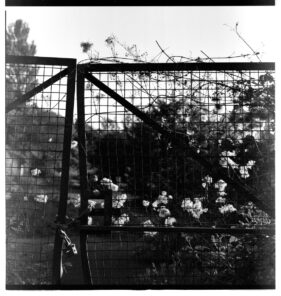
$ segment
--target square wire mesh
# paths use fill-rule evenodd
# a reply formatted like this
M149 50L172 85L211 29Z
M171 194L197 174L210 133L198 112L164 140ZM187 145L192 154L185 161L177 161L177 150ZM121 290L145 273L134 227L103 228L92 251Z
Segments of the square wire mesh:
M88 178L92 193L97 193L94 180L109 179L120 188L113 195L113 207L120 209L119 217L113 217L113 223L117 224L121 214L129 214L128 225L141 225L148 221L160 226L165 222L161 216L174 216L178 225L251 225L267 225L273 221L262 208L256 206L254 202L241 194L234 186L215 176L210 176L207 170L194 159L189 151L190 147L209 162L212 167L225 168L225 174L231 179L235 179L247 189L251 190L258 199L274 207L274 132L275 128L274 97L274 72L266 69L236 70L199 70L173 70L161 71L156 68L145 71L136 70L92 71L91 74L147 115L172 134L183 138L187 136L190 141L174 144L171 140L160 134L103 91L85 79L85 113ZM91 196L100 208L104 205L96 201L95 196ZM167 208L170 212L165 214Z
M56 218L60 193L60 183L62 172L62 163L63 141L65 124L67 93L67 77L63 77L28 100L18 105L12 110L6 113L6 225L7 247L7 270L6 285L42 285L51 283L54 240L54 231L50 226ZM21 63L6 63L6 107L22 96L68 67L45 64L45 59L26 65L23 58Z
M156 65L148 65L146 70L138 70L142 67L111 66L93 65L86 70L105 85L143 112L169 133L171 137L166 136L127 109L102 86L97 87L85 78L84 85L84 97L88 183L90 191L88 198L88 204L91 211L88 217L88 225L83 228L88 234L87 249L93 285L100 286L197 287L244 287L273 286L275 281L274 253L275 247L274 235L262 231L274 225L274 219L263 205L268 204L274 209L274 154L275 116L274 71L261 67L248 67L245 63L245 69L229 69L221 67L212 71L199 66L189 71L177 64L173 70L158 69ZM212 167L223 169L228 183L213 170L213 176L194 156L194 151ZM105 208L104 187L112 191L112 212ZM235 184L239 184L248 192L253 192L254 201L239 191ZM110 219L112 227L99 228ZM226 232L216 233L217 228L223 228ZM179 139L189 139L173 141L173 137ZM231 228L238 230L234 235ZM247 233L249 228L256 231Z

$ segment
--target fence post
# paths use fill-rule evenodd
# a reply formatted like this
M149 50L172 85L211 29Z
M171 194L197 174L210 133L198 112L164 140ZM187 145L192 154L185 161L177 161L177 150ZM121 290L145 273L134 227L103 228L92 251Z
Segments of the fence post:
M65 124L64 136L63 145L62 168L62 173L60 187L60 196L58 212L58 217L57 222L64 225L65 221L67 207L68 189L69 174L70 152L72 134L73 114L74 100L75 88L76 66L76 60L72 60L74 61L68 66L67 87L67 99L66 103ZM62 273L61 269L62 259L62 251L63 241L59 234L59 229L57 229L55 236L54 248L53 259L53 270L52 281L54 285L60 285Z
M88 186L87 173L87 158L86 145L85 130L85 126L84 119L85 121L84 98L84 72L82 68L78 66L77 69L77 102L78 120L77 118L78 126L78 132L79 154L79 159L80 181L80 189L81 199L80 214L84 213L87 209L88 205L89 190ZM80 244L81 260L84 278L85 284L92 285L92 281L91 272L89 264L88 252L87 247L87 234L84 233L80 233ZM88 219L88 215L83 215L81 219L81 225L87 225Z
M110 190L105 190L104 193L104 225L107 226L111 226L112 218L112 191Z

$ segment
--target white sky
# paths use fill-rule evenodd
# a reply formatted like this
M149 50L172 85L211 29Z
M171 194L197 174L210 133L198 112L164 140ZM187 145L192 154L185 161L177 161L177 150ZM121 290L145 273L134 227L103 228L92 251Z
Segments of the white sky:
M41 8L31 7L6 7L8 24L20 18L29 24L30 30L30 39L35 41L38 56L69 57L81 60L86 57L82 52L79 42L86 41L94 42L94 49L104 56L109 56L109 51L105 45L104 40L113 33L121 41L129 45L136 44L141 51L147 51L152 58L160 52L155 42L156 39L164 49L170 54L189 56L195 57L202 56L200 49L210 56L228 56L233 54L252 53L249 49L226 24L232 27L239 21L239 31L249 44L256 50L265 53L261 56L263 61L274 61L277 54L276 45L276 36L272 33L277 29L276 25L277 15L275 7L54 7L45 7Z

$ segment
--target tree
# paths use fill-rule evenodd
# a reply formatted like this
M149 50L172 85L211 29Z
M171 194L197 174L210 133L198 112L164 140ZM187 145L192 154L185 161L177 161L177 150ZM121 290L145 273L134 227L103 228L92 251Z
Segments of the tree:
M36 86L36 81L35 77L37 73L36 68L28 65L7 65L6 72L6 103L12 102L15 98L20 96L31 89ZM26 23L19 19L16 22L9 25L6 31L6 55L34 56L36 53L36 46L33 41L29 44L28 39L30 29Z
M36 46L33 40L30 44L28 41L29 32L30 30L28 24L19 19L20 20L16 20L16 22L9 25L7 30L6 31L6 54L9 55L13 55L34 56L36 53Z

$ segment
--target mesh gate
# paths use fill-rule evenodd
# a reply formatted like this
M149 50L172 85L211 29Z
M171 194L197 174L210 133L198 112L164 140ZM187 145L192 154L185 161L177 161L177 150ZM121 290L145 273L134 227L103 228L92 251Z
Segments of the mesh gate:
M23 285L48 285L55 281L52 276L59 278L57 274L60 267L61 242L58 238L54 246L54 221L64 223L67 199L70 146L72 127L76 63L75 59L67 59L35 57L6 56L6 218L7 256L6 261L7 271L6 286ZM55 263L53 266L53 254L55 254Z
M86 213L81 221L80 243L85 283L97 287L218 287L274 287L274 281L274 117L274 63L196 63L192 64L87 64L78 66L77 90L78 108L78 121L81 193L81 214Z

